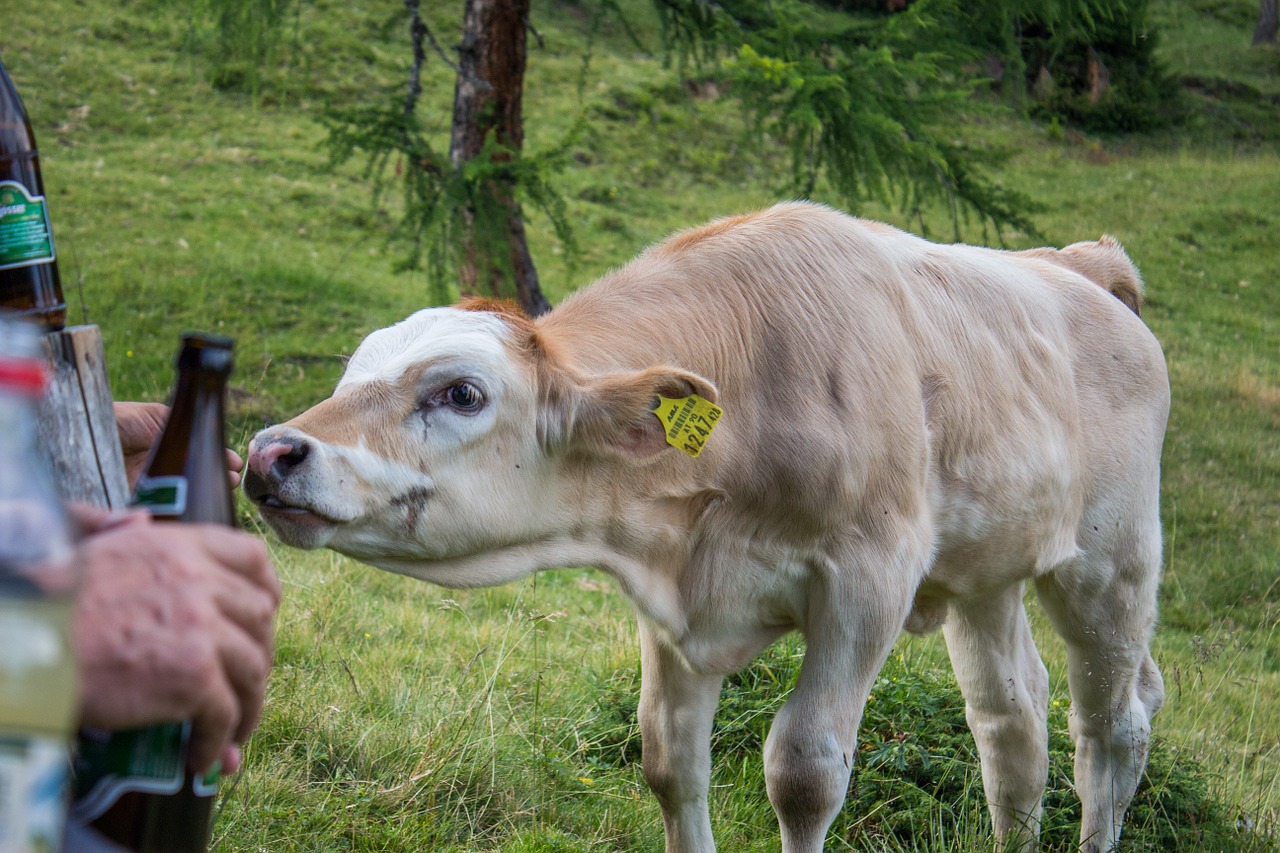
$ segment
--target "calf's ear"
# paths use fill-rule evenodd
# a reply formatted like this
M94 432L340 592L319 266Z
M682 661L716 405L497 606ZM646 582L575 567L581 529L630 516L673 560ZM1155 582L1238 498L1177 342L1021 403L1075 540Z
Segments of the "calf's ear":
M693 373L671 367L657 366L640 371L603 374L581 380L570 394L573 403L560 409L566 419L560 424L564 438L573 445L588 452L647 459L672 448L667 444L663 424L654 411L658 396L677 399L697 395L711 402L717 401L717 391L709 381Z

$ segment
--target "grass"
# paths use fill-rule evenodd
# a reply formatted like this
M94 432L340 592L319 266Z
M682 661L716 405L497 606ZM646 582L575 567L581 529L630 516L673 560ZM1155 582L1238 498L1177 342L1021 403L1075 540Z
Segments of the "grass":
M241 449L255 428L295 413L329 392L347 354L365 334L422 306L425 275L393 272L395 198L375 209L358 164L328 168L318 113L402 88L405 62L397 0L315 0L301 11L272 62L253 70L253 95L227 87L249 72L211 59L212 34L171 0L121 0L110 5L51 0L7 9L0 49L36 124L72 319L101 325L117 399L163 399L180 329L212 328L238 340L231 441ZM1276 251L1280 212L1280 54L1248 47L1256 5L1250 0L1157 0L1161 57L1187 86L1192 122L1151 137L1099 137L979 114L962 130L973 143L1015 149L1000 178L1044 203L1038 227L1056 245L1114 233L1142 268L1151 300L1144 314L1167 353L1175 402L1164 457L1165 575L1155 650L1168 686L1143 810L1134 806L1128 849L1273 850L1280 844L1280 482L1280 254ZM248 768L229 784L216 833L219 851L548 851L661 849L661 817L633 759L637 642L629 608L599 575L574 569L488 591L451 592L380 573L328 553L297 553L272 544L287 595L277 622L278 658L263 721L248 748ZM545 45L533 51L527 110L531 146L553 146L580 114L592 123L562 178L583 253L570 259L542 221L529 223L534 255L552 302L673 230L775 200L778 190L770 162L741 157L741 117L730 98L702 98L690 114L673 74L611 25L592 42L593 64L580 87L588 7L563 2L534 10ZM939 637L902 640L869 711L857 784L828 842L832 849L990 850L971 742L957 721L957 696ZM757 742L787 688L799 646L787 640L730 683L720 717L712 820L723 850L777 850L776 825L764 794ZM1067 850L1073 818L1063 737L1064 651L1032 602L1037 638L1053 677L1055 769L1046 809L1046 843ZM430 126L444 134L453 82L441 63L427 64ZM456 10L442 3L427 10L442 45L457 41ZM864 213L949 238L945 215L907 223L891 208ZM648 48L657 40L639 5L624 4ZM1006 233L1008 246L1030 245L1030 237Z

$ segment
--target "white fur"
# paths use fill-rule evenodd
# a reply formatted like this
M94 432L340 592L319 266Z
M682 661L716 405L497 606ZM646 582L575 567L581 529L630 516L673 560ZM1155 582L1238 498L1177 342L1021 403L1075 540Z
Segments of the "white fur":
M431 308L421 310L392 326L373 332L363 341L349 360L337 388L372 381L396 382L409 368L429 362L443 354L452 355L462 354L493 362L506 359L501 342L507 333L506 326L492 314L461 311L451 308Z

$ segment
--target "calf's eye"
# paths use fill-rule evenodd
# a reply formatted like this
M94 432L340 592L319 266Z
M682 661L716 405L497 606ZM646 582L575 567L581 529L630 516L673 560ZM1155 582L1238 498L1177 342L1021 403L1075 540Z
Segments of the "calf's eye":
M451 406L462 412L475 412L483 405L483 398L478 388L469 382L460 382L447 388L446 396Z

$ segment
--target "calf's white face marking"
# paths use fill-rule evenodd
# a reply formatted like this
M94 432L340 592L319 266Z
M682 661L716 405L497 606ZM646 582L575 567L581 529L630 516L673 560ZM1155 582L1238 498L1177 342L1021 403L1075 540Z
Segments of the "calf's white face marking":
M507 349L511 329L495 314L446 308L425 309L395 325L369 334L352 356L332 398L287 423L258 433L251 444L246 488L256 499L271 494L261 509L285 543L306 548L329 547L381 567L424 576L419 564L436 558L476 553L540 534L547 495L537 495L542 464L535 437L535 403L532 383ZM282 445L303 448L276 464ZM466 578L427 578L456 585Z
M504 322L495 315L481 312L469 312L451 308L431 308L419 311L399 323L373 332L358 346L337 386L339 390L348 386L375 381L395 383L411 368L450 358L475 362L500 370L511 368L502 342L510 332Z

